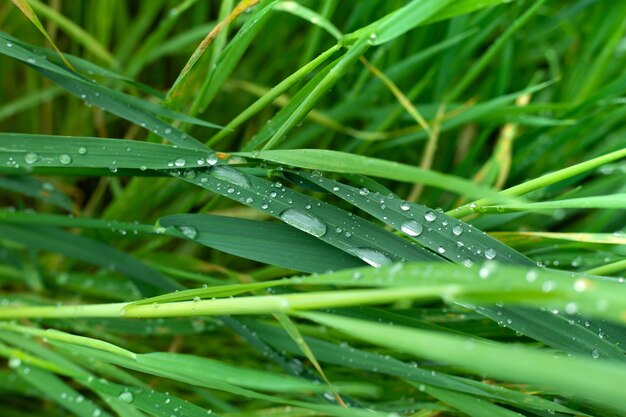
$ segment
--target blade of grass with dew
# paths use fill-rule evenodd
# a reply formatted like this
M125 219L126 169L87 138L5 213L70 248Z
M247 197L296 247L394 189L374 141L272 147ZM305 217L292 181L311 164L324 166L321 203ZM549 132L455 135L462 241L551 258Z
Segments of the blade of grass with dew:
M361 218L325 202L321 202L285 187L279 182L273 183L267 180L248 175L230 167L216 166L208 173L198 173L192 178L182 178L185 180L229 198L234 198L247 205L262 211L353 255L372 265L377 266L401 259L414 260L438 260L437 256L426 251L412 246L381 228Z
M343 366L353 369L360 369L375 373L394 376L431 387L437 387L474 396L519 407L546 411L551 410L575 414L572 410L543 398L501 387L495 388L489 384L449 374L440 370L433 374L431 370L425 367L416 366L416 363L403 362L391 356L380 354L376 352L363 350L345 343L334 343L310 336L305 336L305 340L319 360L324 363ZM258 322L249 322L249 326L275 348L293 354L301 354L299 349L291 339L283 337L284 331L274 326ZM345 357L353 359L346 363Z
M301 316L339 330L346 334L379 346L388 346L421 357L453 363L475 373L485 374L496 377L543 385L549 385L567 395L576 394L580 401L588 401L595 406L602 405L621 412L626 411L624 404L619 400L621 389L618 382L626 376L626 366L608 362L595 361L591 359L556 358L550 353L529 348L515 347L463 337L459 337L412 329L388 326L381 324L339 317L321 313L302 313ZM588 383L590 377L603 381L591 387ZM542 367L530 369L526 363L533 363ZM515 355L516 361L509 361L511 355Z
M172 360L175 356L170 354L167 362L161 362L168 354L139 354L136 361L131 361L126 358L87 348L55 342L57 346L79 355L92 356L100 360L130 369L183 382L188 384L227 392L238 395L276 403L286 404L310 409L340 417L359 417L374 416L383 417L388 414L361 409L347 409L336 406L319 404L265 394L232 384L220 379L230 379L227 375L216 374L212 376L202 371L207 365L206 359L199 357L194 357L195 361L202 363L201 370L187 365L180 366L180 361ZM251 382L255 385L262 385L260 380L256 379ZM290 383L293 377L285 377ZM233 382L238 380L234 377Z
M335 151L318 149L300 149L296 150L275 150L250 153L236 153L239 155L261 159L281 164L303 168L341 173L360 174L412 183L418 182L457 193L461 195L483 196L487 195L496 196L497 192L460 178L396 162Z
M363 265L362 261L305 233L284 224L273 223L211 215L196 215L192 214L172 215L161 218L155 226L135 223L130 223L101 219L77 218L56 215L0 210L0 221L15 224L78 228L105 231L116 233L139 233L171 236L184 239L241 257L305 272L322 272L355 267ZM273 241L267 241L267 236L273 236Z
M389 225L428 249L453 262L468 265L488 259L498 259L505 258L507 263L531 265L532 261L493 238L467 224L422 205L407 202L392 194L382 195L378 193L352 187L321 177L316 177L306 173L299 173L300 176L334 194Z
M306 272L321 272L348 268L363 265L360 260L314 237L287 225L218 216L188 214L190 215L173 215L159 219L159 224L164 227L175 227L192 240L200 244L242 257ZM272 236L271 241L266 238Z
M20 168L28 170L40 168L68 168L68 170L83 168L108 168L112 171L125 168L129 169L150 170L163 169L167 170L196 168L209 166L217 162L217 156L207 148L190 148L119 139L103 139L99 138L0 133L0 164L5 172L13 172Z

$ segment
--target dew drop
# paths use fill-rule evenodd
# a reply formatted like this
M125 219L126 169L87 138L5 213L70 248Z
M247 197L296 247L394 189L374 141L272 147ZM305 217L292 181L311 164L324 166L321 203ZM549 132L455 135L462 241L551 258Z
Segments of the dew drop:
M600 353L597 349L593 348L591 352L591 355L593 359L598 359L600 357Z
M227 182L240 186L244 188L249 188L250 185L246 177L240 172L232 168L221 166L214 166L210 172L214 177Z
M198 230L193 226L179 226L178 229L182 234L188 238L193 240L197 238L198 234Z
M64 165L68 165L71 164L72 160L71 156L68 154L61 154L58 159L59 159L59 162Z
M453 235L458 236L462 234L463 232L463 230L461 226L459 225L457 225L452 228Z
M184 167L186 163L186 160L183 158L179 158L174 161L174 165L178 167Z
M359 194L363 196L367 196L370 192L367 188L362 188L359 190Z
M420 236L423 231L423 226L418 222L414 220L410 220L401 224L400 228L402 232L403 232L410 236Z
M171 128L167 128L164 130L165 134L169 134L172 133L172 129Z
M440 254L444 254L445 252L445 248L444 248L441 246L438 247L438 251Z
M377 250L370 248L353 248L346 251L361 259L370 265L377 268L382 266L393 262L388 256Z
M124 391L123 392L119 394L118 399L119 400L125 403L132 403L132 402L134 399L132 392Z
M411 207L409 203L405 202L402 202L399 207L402 211L406 211L410 210Z
M8 364L9 368L14 369L16 369L20 367L22 363L21 359L13 357L9 359Z
M26 163L30 165L35 163L40 160L40 156L36 153L32 152L29 152L25 154L24 159Z
M78 148L78 152L80 155L84 155L87 154L87 148L83 146L82 146Z
M484 255L487 259L491 260L495 258L496 256L496 252L494 249L490 248L486 250L485 249Z
M215 165L217 163L218 159L216 154L214 153L213 153L206 158L206 163L211 166Z
M305 232L317 237L321 237L326 234L327 228L325 224L321 222L318 218L310 214L299 211L295 209L287 209L280 214L279 216L284 222Z
M431 211L429 211L425 213L424 217L428 222L432 222L436 220L436 218L437 218L435 213Z

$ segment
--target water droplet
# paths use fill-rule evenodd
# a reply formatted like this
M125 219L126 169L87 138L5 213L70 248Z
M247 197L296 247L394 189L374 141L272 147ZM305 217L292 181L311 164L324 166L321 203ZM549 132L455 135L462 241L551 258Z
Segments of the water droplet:
M31 57L27 59L27 62L31 64L35 64L36 63L36 59L35 59Z
M100 417L102 413L102 410L99 408L95 408L97 409L94 409L92 413L92 417Z
M353 248L346 251L361 259L370 265L377 268L382 266L393 262L388 256L377 250L370 248Z
M462 234L463 232L463 230L461 226L459 225L457 225L452 228L453 235L458 236Z
M13 357L9 359L8 364L9 368L14 369L16 369L20 367L22 363L21 359Z
M182 234L188 238L193 240L197 238L198 234L198 233L197 229L193 226L180 226L176 228L182 233Z
M244 188L249 188L250 185L246 177L240 172L232 168L221 166L214 166L210 172L213 176L221 180L240 186Z
M574 302L570 302L565 305L565 312L568 314L575 314L578 310L578 305Z
M557 286L555 282L553 281L547 281L542 284L542 291L546 293L548 293L554 290L556 287Z
M202 300L201 299L199 296L197 296L193 298L193 302L196 303Z
M367 188L362 188L359 190L359 194L363 196L367 196L370 192Z
M469 267L473 266L473 263L471 259L467 258L465 259L464 259L462 263L465 267Z
M590 287L590 281L586 279L582 278L581 279L577 279L574 283L574 290L577 292L583 292L586 290Z
M438 247L438 252L441 254L445 253L445 248L444 248L441 246Z
M530 269L526 274L526 281L530 283L531 283L537 280L538 274L537 270L533 269Z
M10 48L13 47L13 44L9 42L8 43L7 41L6 46Z
M61 154L58 159L59 159L59 162L64 165L68 165L71 164L72 160L71 156L68 154Z
M481 267L479 270L479 277L482 279L487 279L491 274L497 268L497 264L494 262L485 262Z
M27 164L33 164L40 160L40 156L37 154L33 152L29 152L25 154L24 159Z
M436 218L437 218L435 213L431 211L429 211L425 213L424 217L428 222L432 222L436 220Z
M206 158L206 163L211 166L215 165L218 161L218 159L217 154L213 153Z
M403 232L410 236L419 236L423 231L423 226L418 222L414 220L410 220L401 224L400 228L402 232Z
M484 255L487 259L491 260L495 258L496 256L496 252L494 249L490 248L486 250L485 249Z
M598 359L600 357L600 353L597 349L593 348L591 352L591 355L593 359Z
M404 201L399 206L402 211L406 211L410 210L411 207L410 204Z
M178 167L182 167L185 166L186 162L187 161L183 158L179 158L174 161L174 165Z
M118 399L119 400L125 403L132 403L133 399L134 399L132 393L127 391L124 391L119 394Z
M287 209L281 213L279 217L286 223L299 229L314 236L319 237L323 236L326 232L327 228L325 224L321 222L318 218L308 213L301 212L295 209Z
M87 148L83 146L82 146L78 148L78 153L82 155L85 155L87 152Z
M167 134L168 134L172 133L172 129L171 128L167 128L163 131Z

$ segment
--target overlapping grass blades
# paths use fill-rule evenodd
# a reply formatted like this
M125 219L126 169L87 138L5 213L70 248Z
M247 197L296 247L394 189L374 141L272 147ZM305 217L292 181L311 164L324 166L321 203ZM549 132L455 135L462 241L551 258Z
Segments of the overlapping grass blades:
M74 71L10 20L0 35L4 80L15 80L16 63L26 64L22 82L5 84L10 100L0 110L4 129L26 133L0 133L0 183L7 208L0 210L0 355L8 359L9 370L0 371L0 414L54 415L60 407L79 416L206 415L439 415L623 415L620 381L624 378L624 293L622 279L583 273L618 275L624 269L623 228L623 94L626 89L622 46L624 5L579 0L564 6L554 2L489 0L480 1L344 2L300 3L265 0L248 10L224 0L216 13L208 3L188 1L167 10L168 2L152 1L133 9L116 2L97 5L98 19L32 2L57 45L78 55L65 54ZM384 74L422 116L428 128L417 126L374 74ZM437 144L432 170L418 167L424 141ZM418 204L404 202L415 182L425 185ZM213 44L193 45L215 27L223 29ZM262 96L253 102L239 88ZM217 126L213 119L233 130L209 131ZM41 85L42 75L61 86ZM103 68L89 61L94 57L111 66ZM508 166L504 176L488 168ZM509 139L506 155L497 145ZM239 17L224 21L234 8ZM101 109L126 120L103 116ZM82 100L66 99L63 90ZM83 19L85 30L71 20ZM204 142L225 152L214 153Z

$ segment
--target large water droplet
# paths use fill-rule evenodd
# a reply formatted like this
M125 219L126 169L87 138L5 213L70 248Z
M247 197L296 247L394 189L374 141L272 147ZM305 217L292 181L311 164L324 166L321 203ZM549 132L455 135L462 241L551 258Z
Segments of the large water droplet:
M83 146L82 146L78 148L78 152L80 155L84 155L87 154L87 148Z
M414 220L410 220L401 224L400 228L402 232L403 232L410 236L419 236L423 231L423 226L418 222Z
M215 165L218 161L218 158L216 154L215 153L211 153L206 159L207 164L211 166Z
M327 226L316 217L308 213L301 212L295 209L287 209L281 213L279 217L286 223L303 231L317 237L323 236L327 230Z
M127 391L124 391L119 394L118 399L119 400L125 403L132 403L132 402L134 398L132 393Z
M232 168L221 166L214 166L210 172L212 176L221 180L240 186L244 188L249 188L250 185L246 177L240 172Z
M463 232L463 230L461 226L459 225L457 225L452 228L453 235L458 236L462 234Z
M64 165L68 165L71 164L72 160L71 156L68 154L61 154L58 159L59 159L59 162Z
M182 234L188 238L193 240L197 238L198 234L198 233L197 229L193 226L179 226L178 229Z
M186 164L186 160L183 158L178 158L174 161L174 165L177 167L184 167Z
M388 256L381 252L377 250L370 248L353 248L346 251L361 259L370 265L377 268L382 266L393 262Z
M484 255L486 258L490 260L495 258L496 256L496 252L494 249L490 248L486 250L485 249Z
M402 202L399 207L402 211L406 211L410 210L411 207L409 203L405 202Z
M33 152L29 152L25 154L24 159L27 164L33 164L40 160L40 156L37 154Z

